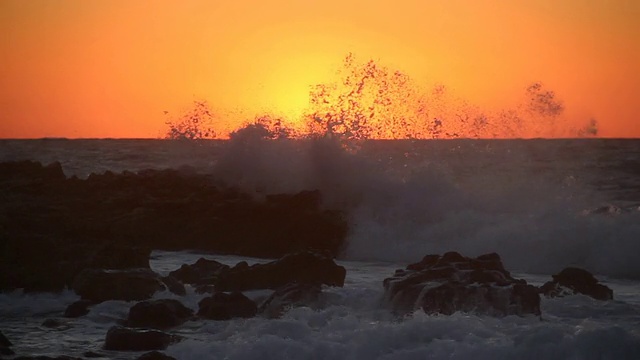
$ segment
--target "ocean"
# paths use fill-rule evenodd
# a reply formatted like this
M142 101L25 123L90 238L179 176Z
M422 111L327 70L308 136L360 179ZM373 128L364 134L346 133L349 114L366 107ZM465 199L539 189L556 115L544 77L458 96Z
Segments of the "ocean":
M317 188L323 194L323 207L344 211L350 226L346 247L337 262L348 270L344 288L323 288L328 302L323 308L295 307L278 319L254 318L223 321L204 320L190 321L170 332L183 336L185 340L169 346L163 353L181 359L640 359L640 139L427 140L371 140L344 144L331 140L269 140L245 137L226 141L187 141L114 139L94 140L41 139L37 140L0 140L0 162L25 159L49 163L59 160L66 175L85 178L91 173L114 172L169 168L211 174L219 180L260 197L272 193L290 193ZM471 257L494 251L500 255L507 270L535 285L541 285L566 266L583 267L615 292L613 301L600 301L581 295L542 300L542 317L528 316L487 317L466 313L427 316L422 310L399 319L384 305L382 280L408 264L419 261L425 254L442 254L449 250ZM125 317L133 303L108 301L92 307L89 315L75 319L61 318L66 306L80 298L74 292L27 294L18 291L0 294L0 331L15 344L12 349L19 354L84 357L89 352L107 359L134 359L141 354L103 350L105 331ZM243 260L253 263L268 260L206 253L153 251L150 267L163 275L203 256L233 265ZM176 298L195 311L202 296L189 286L184 298L167 292L157 293L154 298ZM41 325L45 319L60 319L61 326L51 328ZM259 301L269 293L254 290L246 295Z

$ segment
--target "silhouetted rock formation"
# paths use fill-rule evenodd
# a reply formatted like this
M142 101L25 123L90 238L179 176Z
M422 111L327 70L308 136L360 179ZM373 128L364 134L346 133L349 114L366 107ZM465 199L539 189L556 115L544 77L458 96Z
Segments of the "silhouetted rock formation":
M165 287L159 275L148 269L117 270L85 269L75 279L73 285L73 290L85 300L89 300L97 303L110 300L136 301L145 300L151 298L155 292L165 290Z
M8 339L6 337L1 331L0 333L0 355L14 355L14 353L12 349L11 350L11 346L13 346L12 342Z
M589 272L583 269L571 267L567 267L557 274L552 276L553 280L546 283L540 287L540 292L547 297L561 297L566 295L583 294L598 300L613 300L613 291L608 287L599 283L597 279Z
M193 311L178 301L173 299L160 299L158 300L153 300L140 302L130 308L127 320L127 325L131 327L138 327L160 329L166 329L180 325L193 316Z
M67 307L65 311L63 316L69 318L75 318L83 316L89 313L89 307L95 304L95 302L90 300L78 300Z
M179 341L179 337L156 330L140 330L117 326L109 329L106 335L104 350L129 351L137 351L164 350L172 343Z
M228 320L234 318L247 318L255 316L257 311L257 307L255 303L240 292L233 292L229 294L221 292L216 292L212 296L202 299L199 303L199 307L198 316L208 319L217 320Z
M213 284L222 273L229 270L229 266L218 262L214 260L209 260L204 258L200 258L195 263L190 265L184 264L177 270L171 272L170 275L186 284L204 285L205 284Z
M456 252L448 252L442 256L436 255L427 255L418 263L409 265L406 270L397 270L394 276L384 280L385 296L395 312L402 314L421 308L427 313L453 314L458 311L469 312L498 316L531 314L540 315L540 298L536 287L529 285L523 280L515 279L504 269L499 255L494 253L472 258L465 257Z
M277 260L268 263L249 266L245 263L239 263L234 267L220 273L214 284L217 291L240 291L256 289L275 289L291 283L310 284L322 284L343 287L346 274L345 268L336 264L330 256L312 251L306 251L286 255Z
M259 199L233 189L216 185L210 176L184 173L172 170L93 174L86 179L66 178L59 163L43 166L35 161L0 163L0 247L0 291L23 288L27 291L60 291L69 286L80 271L87 268L119 269L148 267L148 254L151 249L178 250L191 249L269 258L276 258L291 252L318 248L336 257L342 247L348 227L341 213L322 209L320 195L318 191L306 191L296 194L278 194Z

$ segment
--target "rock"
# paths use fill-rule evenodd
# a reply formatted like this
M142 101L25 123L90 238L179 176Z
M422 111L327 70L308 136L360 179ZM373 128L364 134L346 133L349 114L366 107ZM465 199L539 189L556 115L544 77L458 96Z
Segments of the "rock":
M15 354L13 350L10 347L14 345L6 337L1 331L0 333L0 355L5 355L9 356Z
M138 357L137 360L176 360L176 359L163 353L157 351L153 351L144 354Z
M152 300L140 302L130 308L127 321L127 325L131 327L142 327L160 329L165 329L181 325L186 321L193 316L193 311L185 306L177 300L169 299L161 299L159 300Z
M199 307L198 316L208 319L217 320L228 320L234 318L247 318L255 316L257 312L257 307L255 303L240 292L233 292L229 294L221 292L217 292L210 297L206 297L199 302Z
M9 339L0 331L0 346L9 347L13 346L13 345Z
M216 291L240 291L256 289L276 289L289 283L310 284L322 284L343 287L346 274L345 268L336 264L330 256L316 252L305 251L287 255L277 260L264 264L256 264L251 266L243 265L232 268L220 274L215 284Z
M106 336L104 350L129 351L140 351L163 350L167 348L170 344L180 340L175 336L156 330L138 330L116 326L109 329Z
M262 303L258 308L258 313L268 318L279 318L287 310L294 307L317 305L321 294L321 286L317 284L305 284L291 283L277 289L266 299Z
M73 290L84 299L92 301L96 303L111 300L136 301L145 300L151 298L155 292L164 290L165 287L160 279L159 275L148 269L113 270L91 269L85 269L75 279L73 285Z
M119 269L150 268L149 263L149 259L151 252L151 248L144 246L132 246L116 243L108 243L97 251L88 267L102 269L111 269L109 270Z
M185 286L172 276L168 276L162 277L161 280L170 292L180 296L185 296L186 294L186 290Z
M31 182L38 181L62 181L66 179L60 163L56 162L43 166L40 162L28 161L15 161L0 163L0 182L13 181Z
M88 352L83 353L83 356L87 358L106 358L105 354L103 354L91 351L86 351Z
M557 274L552 276L553 280L546 283L540 287L540 292L547 297L561 297L566 295L583 294L598 300L613 300L613 290L606 286L599 283L597 279L589 272L581 268L567 267Z
M214 260L209 260L204 258L200 258L195 263L190 265L184 264L177 270L171 272L169 275L186 284L198 284L196 285L212 284L222 272L226 271L230 268L229 266L218 262Z
M43 167L39 162L22 162L0 163L0 281L0 291L11 291L21 288L26 292L59 292L73 286L74 279L86 268L117 270L149 267L148 260L149 249L168 250L198 250L276 259L291 252L318 249L335 257L343 247L347 232L347 223L341 212L321 208L321 194L317 191L306 191L295 194L270 194L260 198L234 189L219 187L211 176L172 170L93 174L86 179L66 178L59 163Z
M540 299L536 288L522 280L513 278L504 268L499 256L494 253L472 258L465 257L456 252L450 252L443 255L427 255L420 262L407 266L406 270L397 270L394 276L384 280L385 297L396 313L405 314L421 307L428 314L439 313L448 315L459 311L498 316L535 314L540 315Z
M95 304L95 302L88 300L78 300L67 307L65 311L63 316L69 318L75 318L83 316L89 313L89 307Z

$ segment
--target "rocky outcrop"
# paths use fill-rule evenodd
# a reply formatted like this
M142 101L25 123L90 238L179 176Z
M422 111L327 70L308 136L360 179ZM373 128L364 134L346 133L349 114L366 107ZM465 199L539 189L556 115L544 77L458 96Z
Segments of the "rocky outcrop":
M233 318L247 318L255 316L257 312L257 307L255 303L240 292L232 292L229 294L221 292L216 292L212 296L202 299L199 303L199 307L198 316L208 319L217 320L229 320Z
M407 266L406 270L397 270L394 276L384 280L385 297L394 311L401 314L420 309L428 313L452 314L459 311L498 316L535 314L540 316L540 298L536 287L529 285L523 280L513 278L503 266L499 255L494 253L472 258L465 257L455 252L449 252L443 255L427 255L420 262Z
M193 316L193 311L178 301L173 299L160 299L158 300L153 300L140 302L130 308L127 320L127 325L131 327L138 327L160 329L162 330L181 325Z
M5 336L1 331L0 334L0 355L13 355L15 354L13 350L11 348L13 345L11 341L5 337Z
M336 257L342 247L348 229L341 213L323 209L320 205L322 196L316 191L306 191L295 194L274 194L259 199L233 189L220 186L209 176L171 170L92 174L85 180L66 178L59 163L45 166L34 161L0 163L0 268L0 291L22 288L28 291L59 291L71 286L76 275L86 268L119 269L148 268L149 249L178 250L190 249L268 258L276 258L292 252L318 248Z
M291 283L308 284L322 284L343 287L346 274L345 268L336 264L328 254L311 251L305 251L286 255L278 260L263 264L255 264L250 266L245 263L240 263L234 267L221 273L214 284L217 291L242 291L256 289L275 289Z
M106 335L104 350L127 351L141 351L162 350L166 349L169 345L180 340L179 337L156 330L138 330L118 326L110 328Z
M90 300L79 300L69 305L66 309L63 316L69 318L75 318L83 316L88 314L90 310L89 307L95 304L95 302Z
M606 286L601 284L591 273L581 268L567 267L557 274L552 275L553 280L546 283L540 287L540 293L547 297L561 297L567 295L583 294L598 300L613 300L613 290Z
M290 308L302 306L314 306L319 305L322 292L319 284L305 284L291 283L276 289L268 298L264 300L258 308L258 314L268 318L279 318Z
M150 298L158 291L166 290L159 275L148 269L114 270L92 269L85 269L75 279L73 285L73 289L82 299L91 301L95 303L111 300L136 301L145 300Z
M195 263L190 265L184 264L177 270L171 272L169 275L186 284L193 284L197 285L212 284L216 281L220 274L230 269L228 265L223 264L216 261L203 258L199 258Z

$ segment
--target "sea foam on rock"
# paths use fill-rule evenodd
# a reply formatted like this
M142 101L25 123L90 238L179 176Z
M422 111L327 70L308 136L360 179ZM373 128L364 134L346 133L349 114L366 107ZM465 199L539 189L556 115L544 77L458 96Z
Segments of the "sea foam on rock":
M404 270L397 270L393 277L384 280L385 296L394 311L400 314L405 314L420 308L428 314L439 313L448 315L460 311L494 316L523 315L529 314L540 315L540 299L537 288L520 279L514 279L504 267L498 254L492 253L473 258L465 257L456 252L449 252L442 255L427 255L420 262L410 265Z

